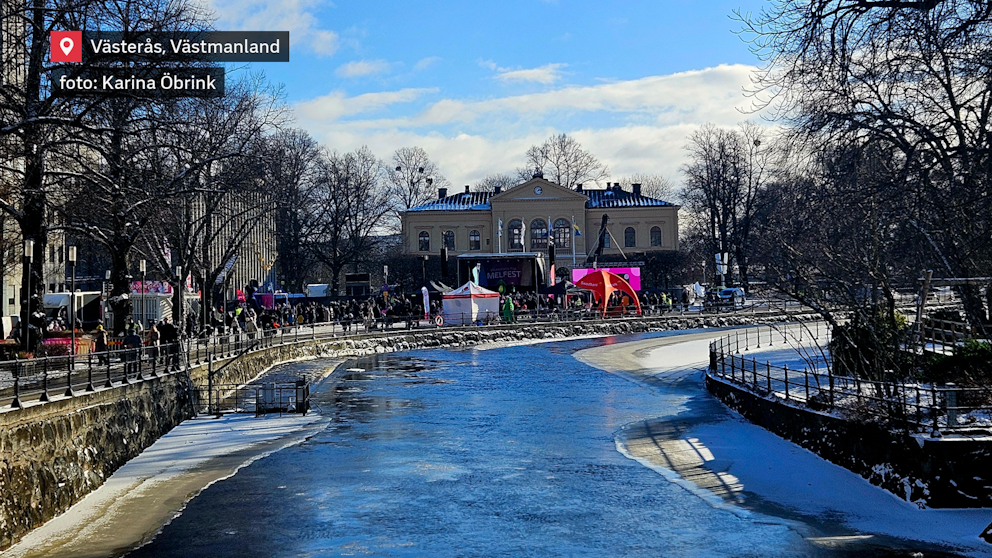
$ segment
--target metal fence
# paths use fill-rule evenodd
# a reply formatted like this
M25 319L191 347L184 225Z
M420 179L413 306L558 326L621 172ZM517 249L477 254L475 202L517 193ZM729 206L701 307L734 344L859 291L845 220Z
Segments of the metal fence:
M92 392L98 389L140 382L149 378L158 377L186 369L185 352L180 343L152 347L130 348L83 355L58 356L0 362L0 405L18 408L28 401L48 402L56 395L74 396L82 392Z
M252 413L256 415L270 414L299 413L305 414L310 409L310 386L308 378L290 383L254 383L243 385L215 385L210 389L201 387L194 389L194 405L198 413L214 414L229 413Z
M764 363L759 362L760 353L754 353L748 359L747 353L776 346L802 347L798 335L769 325L737 331L710 343L709 374L763 397L772 397L817 411L826 412L848 419L882 424L912 432L922 432L939 437L942 431L959 432L992 430L992 392L988 388L930 384L885 382L834 375L826 352L816 348L806 353L806 364L802 369L773 365L766 359ZM798 330L806 334L806 343L813 342L824 348L829 342L829 330L824 326L823 334L809 326Z
M923 345L927 350L944 355L951 354L955 347L967 340L980 337L973 327L968 323L944 320L937 320L930 318L926 318L917 326L922 337Z

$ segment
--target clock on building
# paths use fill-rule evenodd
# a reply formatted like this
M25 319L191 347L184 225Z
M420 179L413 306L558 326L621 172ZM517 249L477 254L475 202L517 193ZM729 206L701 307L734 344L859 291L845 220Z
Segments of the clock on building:
M534 190L535 195L541 195L543 191L542 187L540 186L536 186L535 185Z

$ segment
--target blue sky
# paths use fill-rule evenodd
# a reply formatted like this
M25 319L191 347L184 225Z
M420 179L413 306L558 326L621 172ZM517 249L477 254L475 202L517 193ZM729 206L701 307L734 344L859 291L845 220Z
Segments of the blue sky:
M347 151L366 145L384 159L399 147L418 145L427 150L453 185L470 184L493 172L509 172L523 165L525 149L555 133L570 133L610 168L613 180L636 172L666 175L677 183L687 135L706 121L727 127L756 116L740 112L750 106L742 91L758 62L734 32L740 25L729 17L735 9L754 12L761 8L765 0L668 0L615 2L558 0L536 0L403 2L294 0L212 0L220 29L291 31L291 63L257 65L274 82L283 83L299 126L309 131L331 150Z

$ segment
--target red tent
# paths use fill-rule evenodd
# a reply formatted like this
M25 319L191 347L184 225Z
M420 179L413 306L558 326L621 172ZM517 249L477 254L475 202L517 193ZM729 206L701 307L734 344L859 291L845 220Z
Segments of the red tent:
M586 275L576 282L574 286L592 291L597 300L600 302L605 317L607 303L611 294L616 291L620 291L629 295L635 303L638 315L642 314L641 306L636 293L626 280L619 276L604 270L600 269Z

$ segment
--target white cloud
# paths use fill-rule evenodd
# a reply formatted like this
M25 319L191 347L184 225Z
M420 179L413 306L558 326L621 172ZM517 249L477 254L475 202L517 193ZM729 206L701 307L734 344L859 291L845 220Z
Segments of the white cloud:
M354 77L361 77L381 73L388 72L389 68L389 63L383 60L361 60L347 63L340 66L336 69L335 74L341 77L351 78Z
M690 119L697 121L740 121L739 110L748 105L742 94L743 88L750 84L749 78L755 67L745 65L721 65L714 68L587 86L572 86L539 93L520 95L477 101L443 100L428 108L417 118L417 123L434 124L458 122L465 123L472 122L488 114L509 112L528 116L565 111L632 113L656 115L660 123Z
M567 64L561 63L552 63L540 67L528 69L519 69L507 68L498 66L495 62L489 59L478 59L477 64L482 67L498 73L494 78L505 83L508 82L534 82L548 85L556 82L560 80L562 76L561 70L567 66Z
M558 132L572 134L583 146L609 166L613 177L638 172L660 174L679 180L678 170L685 160L684 145L689 135L707 121L720 126L732 126L750 117L738 110L749 105L742 93L755 67L739 65L722 65L715 68L585 86L570 86L540 93L479 100L448 98L425 103L422 99L429 90L409 89L348 97L339 91L295 106L301 124L330 148L348 151L367 144L381 157L387 157L398 147L421 145L439 164L446 176L456 185L471 184L492 172L510 172L522 165L527 148ZM399 103L410 103L408 116L384 118L348 118Z
M301 46L320 56L329 56L335 53L339 45L339 35L333 31L321 28L316 13L318 9L332 3L322 0L199 0L205 5L213 10L218 19L216 25L219 30L256 30L289 31L291 44L295 46Z
M396 91L368 93L348 98L344 92L338 91L294 105L297 116L303 123L318 120L333 121L341 118L374 111L395 104L412 102L424 94L436 92L435 88L409 88Z
M420 60L414 65L413 70L416 71L420 71L425 69L441 61L443 58L436 56L430 56L432 57L427 57Z
M498 74L495 76L497 80L504 82L534 82L549 85L561 79L561 69L568 66L563 63L551 63L537 68L512 70L505 68L498 68Z

